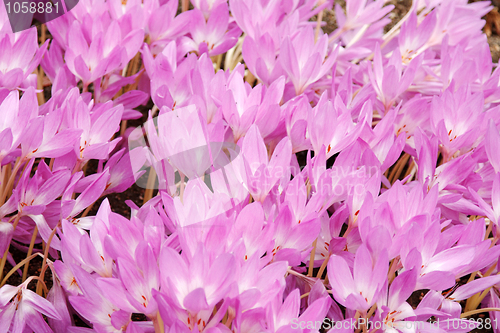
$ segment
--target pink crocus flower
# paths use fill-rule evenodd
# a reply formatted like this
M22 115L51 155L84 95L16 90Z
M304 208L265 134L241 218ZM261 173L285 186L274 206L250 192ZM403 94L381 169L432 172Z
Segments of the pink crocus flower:
M390 332L405 331L405 325L409 326L410 324L416 327L419 323L410 321L416 317L416 311L406 301L412 294L416 287L416 279L417 275L415 270L411 270L401 273L403 274L397 276L389 287L389 291L385 290L385 294L377 304L377 313L375 314L375 318L381 321L385 332Z
M167 207L167 211L172 214L172 221L178 228L189 227L194 227L205 228L212 224L213 219L222 214L228 209L231 209L231 199L221 193L217 195L211 192L201 178L188 181L185 188L184 197L182 201L178 195L173 200L173 212Z
M287 260L291 266L299 265L309 253L310 244L317 238L320 231L320 223L319 219L314 219L295 224L293 221L293 216L288 206L284 205L275 220L274 223L275 235L274 233L275 240L274 247L268 253L272 254L272 258L276 261L281 260Z
M344 306L362 311L368 310L373 304L377 302L384 287L387 282L388 260L386 251L382 252L375 262L365 244L363 244L357 250L354 262L353 274L345 260L339 256L332 256L329 261L327 270L333 294L336 300Z
M422 245L420 252L416 247L409 251L407 255L402 259L404 267L408 269L415 267L419 275L417 281L417 288L424 288L444 290L453 286L456 276L461 276L460 272L470 264L474 258L475 250L475 246L465 245L461 245L446 249L438 253L434 246L430 246L432 239L439 237L434 228L433 232L428 232L424 238L426 246L425 249Z
M469 188L470 192L477 201L479 206L490 220L492 222L496 225L499 225L500 221L500 173L496 173L494 177L492 190L491 191L491 205L486 203L484 199L479 196L474 190Z
M308 136L315 152L326 150L326 157L329 158L340 151L346 148L358 138L362 131L367 117L371 115L372 109L371 102L367 101L363 107L363 113L366 117L354 124L351 113L343 104L337 96L334 105L327 97L327 93L324 92L318 103L308 115Z
M479 133L486 132L486 125L485 118L487 114L483 111L484 97L482 93L477 93L473 94L470 87L462 86L455 93L453 84L439 97L434 97L432 101L430 122L433 131L442 146L442 150L445 161L463 154L475 147L479 137L477 129L480 129Z
M0 290L0 331L7 332L11 330L14 332L22 332L26 329L30 329L37 333L46 332L50 332L51 329L45 321L42 314L53 319L60 320L62 319L52 304L47 300L27 288L28 284L35 278L31 277L18 286L4 285Z
M53 40L50 45L49 49L41 60L40 64L44 71L47 76L53 84L52 90L57 92L62 85L60 81L62 81L63 75L66 76L66 80L67 86L64 88L68 89L71 88L77 84L77 80L75 76L69 70L64 60L64 50L59 44L57 40Z
M253 202L242 209L239 213L235 221L231 232L228 236L228 243L235 247L239 246L240 243L243 243L244 253L241 259L247 261L254 257L261 259L271 244L274 231L274 226L271 224L266 224L265 215L261 202ZM261 264L265 263L269 260L261 260Z
M210 15L211 11L218 7L221 3L226 2L226 0L193 0L192 3L194 8L198 9L202 11L205 18L206 19L208 19Z
M162 250L159 261L160 267L169 267L173 265L178 268L174 270L163 269L160 271L161 277L161 295L166 302L178 311L178 316L187 327L192 328L196 326L200 331L211 324L208 320L211 316L213 307L223 299L234 283L236 261L233 255L226 253L220 255L212 259L210 264L205 260L207 255L203 245L199 244L196 253L190 258L185 255L180 255L173 249L165 246Z
M169 42L174 41L179 37L188 33L189 31L188 27L191 21L192 12L188 11L176 16L179 2L174 0L169 0L160 5L160 3L153 0L150 6L150 12L145 31L151 37L151 51L154 55L160 53Z
M75 188L75 192L81 193L97 178L101 176L102 172L108 170L109 174L109 178L105 186L105 190L102 194L103 196L112 193L120 193L131 187L145 172L145 170L139 171L140 167L145 163L146 157L146 153L143 148L138 147L125 153L125 148L120 150L110 157L104 167L101 162L96 173L79 180Z
M79 140L82 134L81 130L76 128L68 129L62 129L59 127L61 123L63 112L52 112L52 113L34 118L28 123L26 130L26 135L22 138L21 143L22 155L23 159L35 158L44 156L56 158L63 156L71 151L74 146Z
M339 4L336 4L335 8L335 12L338 22L339 29L332 33L332 37L337 36L344 32L362 27L363 26L372 24L382 18L394 8L394 5L384 6L385 2L382 0L371 1L363 0L352 0L346 2L346 15Z
M262 100L264 86L259 85L252 90L247 82L244 82L243 78L238 72L234 72L227 84L228 86L228 90L224 95L221 108L225 119L231 127L236 142L244 135L255 121L258 109Z
M281 178L288 174L292 147L288 138L282 139L276 147L270 161L266 149L264 142L257 126L252 125L243 139L242 146L242 153L244 157L244 170L238 170L243 175L244 174L245 183L252 197L257 201L263 202L271 189Z
M88 229L90 223L93 219L93 217L89 216L77 219L75 217L100 197L105 190L109 177L109 171L107 170L100 173L92 182L85 187L81 193L76 199L72 199L73 193L75 193L75 188L83 173L83 172L75 173L68 184L62 197L62 203L60 211L60 218L70 220L75 225L79 227Z
M112 21L107 30L103 30L93 35L91 39L87 39L82 30L82 26L78 21L74 21L68 32L68 49L65 54L65 60L71 72L82 80L85 88L91 83L103 76L110 73L115 70L123 68L135 55L139 50L142 44L144 36L143 30L139 29L132 31L126 35L122 35L122 32L116 21Z
M292 144L294 154L300 151L307 150L311 148L310 142L308 138L306 138L307 126L307 121L308 115L311 111L311 106L306 97L302 96L287 102L283 107L283 111L285 119L287 134Z
M285 83L285 78L281 77L275 81L267 88L260 84L252 89L249 85L238 72L234 72L231 76L227 83L227 90L223 97L221 108L224 118L228 123L233 131L234 141L237 142L248 130L253 123L257 125L263 137L269 136L277 127L281 116L281 111L279 104L283 96L283 92Z
M30 120L38 116L39 111L36 99L35 91L31 88L26 91L20 99L18 90L10 92L0 104L0 165L4 165L3 159L17 149L26 132L26 124L30 122Z
M5 6L1 6L3 7L0 7L0 34L2 35L7 34L11 34L13 33L12 28L10 24L8 14L6 10Z
M74 282L81 288L82 294L68 297L69 301L74 309L93 325L94 329L99 332L110 332L122 331L130 321L131 313L116 306L111 303L99 287L95 275L90 274L82 268L76 265L71 265L71 269L74 275Z
M250 36L246 36L242 45L242 54L246 64L251 72L264 83L267 85L271 84L273 81L283 73L280 63L277 59L277 47L275 44L273 39L269 33L265 33L255 40Z
M262 1L230 0L229 2L232 14L239 27L249 36L254 39L258 37L262 32L262 34L268 31L273 31L279 18L282 13L280 9L280 3L277 1L262 2Z
M487 134L486 134L484 143L487 156L490 163L494 169L496 173L500 172L500 157L496 153L496 149L500 144L500 133L493 119L490 119L489 121Z
M157 304L152 295L153 290L159 290L159 272L156 260L152 251L147 242L142 242L136 250L136 259L132 262L123 258L118 258L117 263L119 274L119 278L98 278L97 283L108 299L116 306L132 312L144 313L150 317L155 318L157 314L158 308Z
M496 308L500 307L500 298L497 293L497 291L493 288L491 288L489 294L490 297L488 303L488 307ZM500 319L499 313L496 311L490 311L489 314L491 319L494 323L499 321ZM492 327L494 332L497 333L500 331L499 327L494 327L497 325L493 325Z
M421 23L417 24L418 20L416 12L414 10L410 15L408 20L402 25L398 40L400 53L403 63L407 64L418 55L420 54L431 45L430 38L436 26L436 12L433 11L429 13Z
M277 298L275 302L271 303L267 312L267 321L270 328L270 332L318 332L318 330L312 330L304 325L304 323L312 322L314 323L323 320L329 308L332 301L329 296L323 297L316 300L299 316L300 310L300 294L299 289L294 289L286 298L283 303Z
M78 262L85 269L92 272L96 272L98 275L110 277L112 273L112 259L103 248L104 233L98 234L94 231L91 238L86 234L82 235L79 229L66 220L63 220L62 229L65 235L62 241L62 250L69 256L73 257L74 262ZM92 229L96 230L98 227L96 222L94 222Z
M143 2L138 0L127 0L125 4L118 0L111 0L106 2L111 18L119 23L123 31L130 31L143 28L145 25L149 16L149 11L155 1L147 1Z
M43 215L46 207L62 194L70 179L70 171L66 170L59 170L52 173L43 160L38 165L37 170L32 178L28 177L34 163L34 159L28 163L27 168L28 172L25 172L20 180L6 206L2 207L1 211L15 202L18 204L16 208L20 217L26 216L32 219L36 223L39 232L43 240L47 242L52 229L47 223ZM54 247L59 248L59 239L54 239ZM17 230L17 234L21 230Z
M188 105L193 94L193 89L192 76L189 74L196 65L197 60L195 55L190 55L182 61L178 60L180 51L175 41L170 41L161 52L154 59L146 43L142 50L143 59L147 73L151 80L151 96L156 106L160 109L165 106L172 109L183 107Z
M387 65L384 67L380 48L378 44L375 47L375 53L373 65L373 70L368 71L371 83L384 106L386 112L393 106L399 96L408 89L414 79L415 73L416 62L404 69L404 74L400 58L401 56L398 49L394 51Z
M183 48L187 51L195 50L200 54L207 53L212 56L224 53L233 47L237 43L237 39L241 34L240 28L236 25L229 25L229 9L226 2L222 2L210 12L210 16L206 22L202 11L197 9L193 10L191 14L191 19L190 32L191 38L186 37L182 40Z
M53 275L52 278L53 283L52 287L47 295L47 299L54 307L59 315L60 319L50 318L49 316L48 320L50 327L55 331L63 331L68 330L72 323L72 320L69 311L65 292L64 291L58 278L52 263L48 263ZM63 262L57 261L61 264Z
M79 93L78 88L73 88L68 94L62 106L59 117L63 118L61 126L64 130L66 128L73 131L79 130L82 132L78 140L73 146L74 153L67 158L82 167L89 159L107 159L109 154L122 138L111 139L113 135L119 128L121 119L123 112L123 106L120 104L113 107L113 103L109 100L106 104L94 105L93 101L87 103Z
M365 127L365 130L362 134L362 138L369 144L371 149L381 164L381 173L385 172L397 160L401 153L406 142L406 137L403 135L399 135L390 130L394 126L394 122L399 108L395 108L390 110L378 124L377 124L373 130L369 126Z
M288 75L295 89L295 93L298 95L302 94L311 84L317 81L329 72L335 61L336 57L336 53L331 53L327 55L328 49L328 39L327 35L322 35L315 43L313 28L305 27L292 39L287 36L282 42L279 59L282 67Z
M2 52L0 56L0 88L6 88L9 90L15 89L24 84L31 85L28 78L38 65L48 46L49 39L40 47L38 47L37 31L34 27L29 29L15 34L7 33L0 33L0 48Z
M169 163L176 169L189 178L195 178L200 177L210 168L211 164L217 157L222 147L220 143L222 138L223 133L220 128L214 128L213 133L209 133L203 119L200 117L195 105L190 105L185 107L172 110L165 107L161 110L159 116L153 119L151 116L145 125L146 132L151 146L151 151L155 160L152 164L163 163Z

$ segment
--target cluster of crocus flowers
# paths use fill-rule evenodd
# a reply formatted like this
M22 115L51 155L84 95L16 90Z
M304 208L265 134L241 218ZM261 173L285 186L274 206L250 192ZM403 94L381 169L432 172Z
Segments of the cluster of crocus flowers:
M43 26L38 43L35 28L12 34L5 9L0 3L0 332L9 332L178 332L235 333L340 331L344 333L467 332L478 327L500 332L500 153L500 72L492 62L481 19L491 8L487 2L415 0L406 15L385 33L392 7L381 0L347 0L345 8L334 5L338 28L328 35L321 30L323 10L333 8L333 1L193 0L191 11L186 0L80 0L73 10ZM129 217L118 214L110 198L137 185L145 189L141 206L128 200ZM28 275L33 258L43 258L37 275ZM129 120L142 118L142 126L131 127Z

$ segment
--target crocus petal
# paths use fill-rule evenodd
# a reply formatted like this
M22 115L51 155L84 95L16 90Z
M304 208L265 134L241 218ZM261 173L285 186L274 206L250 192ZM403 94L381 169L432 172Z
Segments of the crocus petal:
M486 289L500 282L500 275L496 275L494 276L490 276L474 280L456 289L456 291L448 298L458 301L466 299L477 293Z
M204 310L208 308L208 304L205 296L205 292L203 288L197 288L188 294L184 299L183 304L186 309L192 313L197 313L202 310Z

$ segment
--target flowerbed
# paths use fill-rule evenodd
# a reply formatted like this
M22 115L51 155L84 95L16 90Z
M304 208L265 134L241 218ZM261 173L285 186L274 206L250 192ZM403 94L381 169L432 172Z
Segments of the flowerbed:
M491 10L489 2L469 3L463 0L414 0L408 13L385 33L392 7L381 0L348 0L344 8L327 0L194 0L190 3L171 0L81 0L70 12L39 27L13 33L5 7L0 5L0 272L0 332L325 332L468 332L475 329L499 331L500 183L500 71L493 65L481 18ZM141 206L127 199L131 218L115 213L107 198L134 186L145 188ZM338 28L328 35L321 30L323 11L334 7ZM127 126L143 116L144 109L148 119L139 126ZM33 260L41 260L39 272L29 270Z

